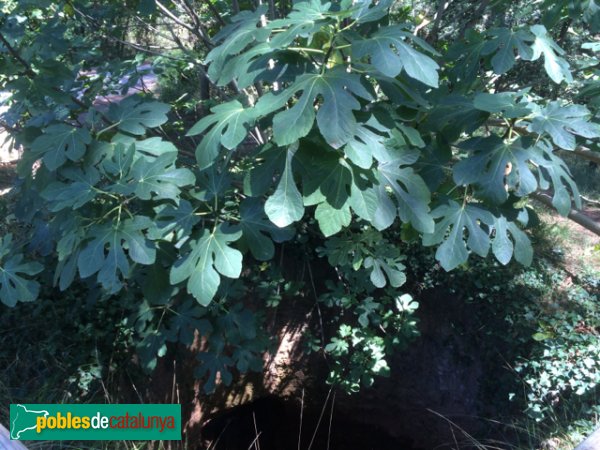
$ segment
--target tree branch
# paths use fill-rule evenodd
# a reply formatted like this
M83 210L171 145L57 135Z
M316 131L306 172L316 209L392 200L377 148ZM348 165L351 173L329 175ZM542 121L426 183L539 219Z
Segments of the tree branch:
M227 24L226 23L225 20L224 20L214 4L209 0L204 0L204 3L208 6L216 20L223 26Z
M21 57L19 53L14 49L6 39L2 33L0 33L0 41L7 49L12 56L24 67L26 71L26 75L31 76L35 76L36 74L29 63Z
M202 30L199 23L196 27L190 25L186 23L181 20L176 16L166 7L158 0L155 0L155 3L159 9L162 15L168 17L177 24L186 29L199 38L209 49L213 47L212 43Z
M190 25L182 21L176 16L167 8L161 3L157 0L155 0L155 3L163 15L170 18L173 21L182 27L195 34L195 32L194 28Z
M460 31L459 36L461 39L464 38L466 31L474 26L482 15L485 10L490 2L490 0L482 0L479 4L478 8L474 12L472 18L464 24Z
M22 58L18 52L14 49L2 34L0 32L0 42L6 47L9 52L25 69L25 75L31 78L35 78L37 75L28 62ZM71 100L77 105L85 109L89 108L89 105L87 105L76 97L63 91L57 87L51 88L56 92L69 95Z
M593 151L586 147L582 146L578 146L575 150L556 149L564 153L573 154L578 156L582 158L593 162L600 165L600 152ZM500 120L496 119L491 119L487 121L487 125L497 127L506 127L506 123ZM525 135L531 135L532 133L528 131L525 127L513 126L513 129L519 133Z
M580 211L572 209L568 214L568 218L577 223L583 227L599 236L600 236L600 224L589 217ZM547 193L537 192L530 195L530 196L546 206L555 209L552 203L552 199Z
M451 0L439 0L440 2L438 6L435 16L433 26L430 33L427 37L427 41L431 43L435 43L437 41L440 28L441 24L441 19L450 4Z

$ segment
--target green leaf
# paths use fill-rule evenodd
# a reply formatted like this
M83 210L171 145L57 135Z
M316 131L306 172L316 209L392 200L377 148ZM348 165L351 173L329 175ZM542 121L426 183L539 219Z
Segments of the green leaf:
M537 60L543 53L544 57L544 66L547 73L555 83L560 84L563 80L569 83L573 83L573 78L571 74L569 65L567 61L560 57L566 53L548 34L546 28L542 25L531 25L531 32L535 35L535 40L532 46L533 53L530 59Z
M111 139L111 143L121 143L128 147L132 144L135 144L136 156L143 156L150 160L151 160L165 153L178 152L177 147L170 142L166 141L159 137L153 137L145 139L136 139L135 137L119 133L118 133Z
M395 130L391 130L395 140L401 142L400 146L403 147L406 145L411 145L422 149L426 145L421 136L418 130L409 126L400 123L397 124L397 128L408 141L408 143L404 138L400 139L399 133Z
M333 148L339 148L353 137L356 127L356 120L353 114L353 110L358 110L361 106L356 96L371 100L372 96L361 83L359 75L347 73L343 67L337 67L322 74L306 74L299 76L290 87L275 95L271 93L264 95L257 103L256 108L262 114L280 109L298 92L303 93L293 106L285 111L277 113L273 120L273 132L275 142L282 146L292 144L309 133L312 128L316 116L318 128L325 139ZM314 104L318 97L323 99L316 113Z
M405 41L410 40L414 41L430 52L435 53L433 49L400 26L389 26L381 28L367 39L352 41L352 50L353 58L369 57L372 65L385 76L394 78L404 69L410 77L433 87L438 87L438 64L431 58L417 51Z
M494 94L486 93L479 93L475 95L473 103L474 107L480 110L492 113L498 113L509 119L527 116L532 112L527 103L518 103L516 98L520 97L520 94L512 92L502 92Z
M537 189L537 182L528 162L535 158L535 152L523 146L522 140L518 139L510 143L506 143L496 135L483 138L473 138L463 143L461 147L470 151L471 155L456 164L453 169L453 177L456 185L475 185L477 195L482 198L498 204L504 203L508 198L509 194L506 189L505 185L519 196L524 196L533 192ZM505 172L509 163L511 168L510 176L505 176Z
M522 264L527 266L531 264L533 257L533 251L530 240L524 232L518 228L516 224L512 222L508 222L506 218L502 216L495 219L493 227L494 229L494 238L492 241L492 250L494 255L500 263L504 265L508 264L514 255L515 259ZM512 237L512 241L508 236L509 232Z
M528 127L528 131L534 132L541 135L547 133L556 145L567 150L574 150L576 146L575 134L586 138L593 138L600 137L600 125L589 121L591 113L585 106L577 105L562 106L558 101L553 101L539 111L533 118L531 123Z
M170 277L171 284L177 284L187 279L187 291L194 296L201 305L206 306L213 300L221 281L219 274L231 278L237 278L241 275L242 263L242 253L232 248L228 244L238 240L243 233L223 224L212 231L204 229L201 236L198 240L193 240L188 244L192 251L181 259L171 268Z
M554 339L556 337L554 333L546 332L539 332L532 335L532 339L538 342L542 342L542 341L550 339Z
M284 48L294 41L299 38L307 38L309 46L315 33L319 31L322 27L332 20L331 14L328 14L331 6L330 2L324 3L320 0L307 0L294 3L293 9L285 18L272 21L267 25L270 30L277 29L286 28L285 31L281 31L274 35L270 41L270 45L274 48Z
M327 202L323 202L318 205L315 211L315 217L318 222L321 232L327 237L334 235L350 224L352 217L350 210L349 205L345 205L340 208L335 208Z
M127 144L117 143L116 144L105 147L105 157L102 161L100 166L104 173L117 178L116 184L120 186L115 190L120 193L126 194L131 191L131 186L126 186L127 182L127 177L130 171L135 158L136 148L134 143Z
M453 78L469 82L475 79L480 71L483 57L482 53L487 43L484 38L483 34L478 32L474 29L466 29L465 40L456 40L450 47L445 55L445 61L453 63L449 70Z
M216 197L222 196L231 186L231 180L229 174L226 170L222 170L216 165L211 165L211 166L199 172L197 181L198 191L191 193L193 197L204 202L208 202L212 200Z
M72 161L77 161L83 157L86 151L86 146L91 143L91 137L89 131L84 128L79 128L64 124L50 125L44 130L44 134L37 138L33 143L31 148L33 152L43 157L43 161L45 165L49 170L54 171L60 167L69 159Z
M40 287L38 282L26 278L40 273L44 268L39 262L23 262L23 254L12 254L11 243L12 245L12 234L9 233L0 239L0 253L2 260L0 267L0 299L6 306L13 307L19 302L27 302L34 301L38 296ZM6 258L9 251L12 255Z
M483 257L488 254L490 243L489 235L481 228L481 224L493 225L495 219L491 213L477 206L468 204L461 205L451 199L448 202L434 209L431 214L435 219L443 219L435 224L435 229L432 233L423 235L423 245L430 246L441 243L436 252L436 258L446 271L450 271L467 261L469 255L468 249ZM468 234L467 240L463 239L466 230Z
M242 229L243 235L242 239L248 246L253 256L260 261L266 261L271 259L274 254L274 248L273 241L278 242L283 242L290 239L294 234L293 229L279 228L275 226L269 221L265 215L263 206L259 200L254 198L249 198L240 203L240 225ZM270 237L266 237L267 233Z
M496 74L503 74L509 71L515 65L515 51L525 60L530 60L534 51L525 43L532 40L530 34L523 30L519 30L515 31L509 28L496 28L489 31L489 35L493 38L485 44L481 52L484 56L496 52L491 60L493 69Z
M207 336L212 332L213 328L209 320L202 317L205 313L203 308L193 302L193 300L189 300L177 308L176 314L170 319L167 331L167 340L174 342L180 342L186 345L191 345L194 340L196 331L199 331L201 336Z
M135 280L138 284L145 300L152 305L167 305L179 291L176 287L172 286L169 282L169 273L168 268L164 267L162 263L158 261L144 269L141 270Z
M576 207L581 209L581 198L576 184L566 163L560 158L554 154L553 149L550 145L543 141L539 141L534 147L537 151L532 161L538 165L539 181L540 188L545 190L552 186L553 190L553 198L552 203L561 215L566 216L569 214L571 207L571 194L572 194Z
M419 306L418 302L414 301L413 297L409 294L403 294L400 296L395 298L395 305L400 313L413 313L417 310Z
M149 373L153 371L156 367L158 358L163 356L167 353L166 340L167 336L163 327L161 327L146 334L145 334L141 340L137 342L137 352L142 366L145 371Z
M353 180L352 169L348 162L336 152L331 152L323 153L320 148L305 146L296 156L302 169L304 204L306 206L315 205L325 201L335 208L339 209L344 206L349 196L350 188Z
M132 219L123 220L117 223L106 223L92 226L86 237L93 239L84 244L78 259L78 267L81 278L86 278L98 272L98 280L106 290L112 293L118 292L121 288L118 272L120 272L123 278L129 278L130 266L129 259L137 263L147 265L155 263L156 250L153 244L144 235L143 230L151 227L151 222L147 217L137 216ZM125 249L129 250L127 255ZM105 252L108 246L108 253Z
M147 16L150 15L155 12L156 8L156 4L155 1L151 0L139 0L137 7L138 12L143 16Z
M281 228L285 227L301 219L304 213L304 207L301 194L296 186L293 175L292 165L292 161L297 150L297 146L291 146L286 151L286 157L285 166L276 190L267 200L265 204L265 212L270 220L276 225Z
M267 79L269 75L276 71L276 68L269 65L269 57L273 50L270 43L261 43L237 56L230 58L226 63L221 71L218 75L218 85L225 85L235 80L239 89L244 89L253 84L258 77L263 80Z
M196 150L196 157L201 169L212 165L219 153L221 144L231 151L241 143L247 135L248 129L253 123L255 119L255 110L251 108L245 108L237 99L229 102L218 105L211 109L211 114L203 118L198 122L188 131L187 136L193 136L203 132L210 127L210 129L202 139Z
M283 149L277 147L267 143L256 156L255 161L257 165L247 172L244 178L244 194L254 197L262 196L267 192L272 185L276 172L284 169L287 152Z
M197 355L197 358L201 363L194 372L194 376L197 378L201 378L208 374L208 378L204 384L203 389L207 394L213 392L215 388L217 376L219 376L222 383L228 387L231 383L233 378L229 369L234 363L232 359L225 355L216 354L211 352L202 352Z
M69 167L61 170L61 174L69 181L65 182L52 182L41 193L42 197L48 201L50 211L55 212L69 208L74 210L79 208L86 204L95 198L97 193L95 186L100 180L100 175L97 169L93 167L85 167L85 170L77 168Z
M359 123L352 138L348 142L344 148L344 152L349 159L360 168L367 169L371 168L373 161L374 156L378 161L383 162L390 159L388 150L386 148L385 142L389 137L389 130L383 126L372 116L366 123Z
M167 121L167 113L170 109L169 105L154 101L144 101L135 95L127 98L118 103L112 103L108 109L107 116L116 123L119 130L135 135L142 135L146 133L146 128L153 128L161 125Z
M508 198L509 194L504 186L521 197L535 191L539 187L543 189L553 188L553 204L562 215L567 215L571 207L571 193L575 199L576 205L580 205L579 192L567 166L559 157L554 154L551 146L545 144L543 140L536 143L532 139L520 138L510 143L505 143L498 137L494 135L484 138L473 138L463 143L461 147L469 150L472 154L455 165L453 171L454 182L458 185L474 185L476 194L480 197L498 204L504 203ZM510 174L505 177L505 171L509 162L511 166ZM536 166L537 181L531 167L530 162Z
M366 23L380 20L381 18L385 17L393 3L393 0L381 0L375 4L370 0L358 0L352 2L354 11L351 16L359 23Z
M175 238L175 242L179 242L183 239L187 238L191 233L194 226L200 221L200 217L195 214L196 210L192 206L187 200L181 200L176 208L171 205L162 205L154 219L155 227L151 228L148 233L148 237L153 240L166 239L169 234L173 233Z
M338 337L332 337L330 343L324 347L325 352L330 353L335 356L339 356L347 354L349 350L349 344L346 340L337 338Z
M364 267L367 269L371 269L370 279L374 286L381 288L386 287L386 275L389 280L390 285L393 287L399 287L406 282L406 276L404 272L405 266L397 260L389 258L379 258L368 256L364 262Z
M447 140L453 141L458 140L462 132L472 133L487 121L489 115L475 108L472 100L460 95L450 94L441 98L438 104L433 107L425 123L425 131L442 131Z
M149 200L154 197L156 199L168 199L173 200L177 203L179 200L180 188L184 186L194 185L195 179L193 173L188 169L175 167L175 162L177 158L177 154L172 152L162 154L152 161L140 157L133 165L131 172L132 180L135 185L135 193L141 200Z
M378 200L377 192L374 188L365 186L355 177L350 190L349 204L353 211L362 219L371 223L373 223L375 214L378 206L377 202Z
M219 33L214 37L213 41L221 44L209 51L205 59L205 63L210 63L208 74L211 79L216 81L219 85L223 85L220 75L226 62L233 56L245 49L249 45L266 41L270 34L269 28L260 28L257 26L260 21L261 16L265 14L267 9L265 5L261 5L254 11L243 11L232 18L231 23L221 29Z
M385 191L386 187L390 187L397 201L397 212L401 220L412 224L415 229L424 233L432 233L434 228L434 222L429 213L430 192L422 178L410 167L400 167L416 160L412 158L405 160L401 159L380 164L377 171L380 184L379 204L376 215L385 213L386 217L392 217L388 214L394 209L390 199ZM392 224L388 219L378 225L384 228Z
M600 5L596 4L596 0L586 0L580 3L583 10L583 18L589 25L590 29L593 33L597 33L600 29Z

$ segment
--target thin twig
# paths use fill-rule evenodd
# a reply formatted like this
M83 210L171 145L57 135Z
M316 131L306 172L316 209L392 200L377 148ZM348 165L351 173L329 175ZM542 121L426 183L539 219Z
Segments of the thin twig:
M248 448L248 450L250 450L255 443L256 443L260 436L260 435L263 432L259 433L258 433L254 440L251 442Z
M314 281L312 270L310 263L307 263L309 273L309 277L314 297L315 297L315 304L319 317L321 333L321 344L324 349L325 345L325 335L323 321L318 298Z
M332 425L333 413L334 409L336 392L334 390L332 401L330 413L330 417L329 424L328 432L327 445L326 449L329 450L330 448L331 435Z
M2 33L0 33L0 41L7 49L11 54L26 70L26 74L32 77L36 75L31 66L27 61L23 59L20 55L10 44L6 39Z
M304 396L305 392L303 387L302 392L301 402L300 419L299 427L298 444L298 450L302 449L301 448L302 429L303 421L304 400Z
M254 441L253 442L255 446L255 450L260 450L260 443L259 439L260 433L258 432L256 418L254 410L253 413L253 421L255 433L256 436ZM253 445L251 443L251 445L249 448Z
M324 403L317 423L311 440L307 450L311 449L315 439L326 408L329 399L333 388L330 388L328 394Z

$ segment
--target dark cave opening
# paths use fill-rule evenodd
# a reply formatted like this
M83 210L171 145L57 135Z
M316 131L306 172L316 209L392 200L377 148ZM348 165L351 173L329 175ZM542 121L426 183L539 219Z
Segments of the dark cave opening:
M233 408L208 421L202 428L203 448L218 450L280 450L285 449L316 450L336 449L387 450L426 450L413 445L414 440L407 436L392 436L382 428L375 427L362 420L360 410L353 415L336 411L334 406L333 414L329 404L324 409L312 406L302 409L299 403L281 399L274 396L260 399L251 403Z

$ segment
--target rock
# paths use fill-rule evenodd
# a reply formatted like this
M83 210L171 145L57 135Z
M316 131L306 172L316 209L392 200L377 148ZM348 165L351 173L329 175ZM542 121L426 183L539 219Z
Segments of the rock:
M578 446L574 450L600 450L600 428L595 431L586 439Z
M28 450L23 444L18 441L10 440L9 431L0 423L0 449L5 450Z

